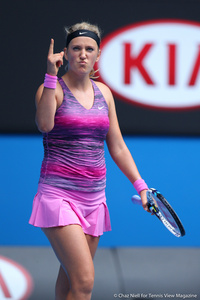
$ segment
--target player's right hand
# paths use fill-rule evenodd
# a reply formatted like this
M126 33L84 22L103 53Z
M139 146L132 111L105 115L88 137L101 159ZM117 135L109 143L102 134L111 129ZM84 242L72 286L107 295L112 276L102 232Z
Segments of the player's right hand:
M54 41L52 38L51 40L48 53L47 60L47 72L48 74L53 76L57 76L58 71L61 66L63 65L63 61L64 51L62 51L59 53L54 53Z

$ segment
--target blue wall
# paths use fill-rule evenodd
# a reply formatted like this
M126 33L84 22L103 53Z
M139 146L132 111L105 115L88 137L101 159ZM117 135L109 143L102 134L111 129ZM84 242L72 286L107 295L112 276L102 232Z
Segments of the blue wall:
M199 197L200 161L199 157L200 149L200 138L143 137L125 137L125 140L136 162L141 174L150 187L155 187L161 191L169 201L178 214L186 230L186 236L182 238L176 238L165 229L156 218L147 213L140 207L132 205L130 198L136 192L130 183L117 167L111 159L106 148L107 173L107 196L110 212L113 232L105 233L100 242L100 246L110 247L113 246L200 246L199 232L200 230L199 218L200 214ZM31 212L32 202L35 193L36 193L41 161L43 156L42 139L40 135L24 135L20 136L0 135L0 164L1 168L0 179L1 192L0 195L1 206L0 215L0 245L22 245L26 246L37 245L49 245L46 239L40 229L35 228L28 224L28 220Z

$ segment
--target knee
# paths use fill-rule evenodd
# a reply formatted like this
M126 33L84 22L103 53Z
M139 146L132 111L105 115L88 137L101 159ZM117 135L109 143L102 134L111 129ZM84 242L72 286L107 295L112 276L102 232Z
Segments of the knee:
M87 274L85 274L78 279L77 279L75 283L71 285L71 289L73 293L74 292L80 294L91 294L93 289L94 283L94 275L92 274L85 275Z

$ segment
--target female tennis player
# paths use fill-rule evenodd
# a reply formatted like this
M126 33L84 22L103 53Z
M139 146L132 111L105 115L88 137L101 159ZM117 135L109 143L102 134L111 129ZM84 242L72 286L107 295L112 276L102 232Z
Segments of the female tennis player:
M111 230L110 219L105 197L106 177L106 169L104 155L104 141L106 141L111 156L117 165L132 183L141 197L144 209L148 211L146 195L147 186L140 175L133 159L123 139L118 123L113 96L108 87L100 82L91 79L95 77L93 67L100 57L100 31L98 27L84 22L73 25L67 29L66 47L59 53L54 53L54 40L51 38L47 61L47 71L44 82L39 88L36 94L36 122L39 130L43 133L44 157L42 164L37 194L34 198L30 224L41 228L49 240L60 263L60 267L56 285L55 300L87 300L91 299L94 280L94 272L93 259L98 245L99 239L103 232ZM61 79L57 77L58 70L63 64L64 57L67 62L67 71Z

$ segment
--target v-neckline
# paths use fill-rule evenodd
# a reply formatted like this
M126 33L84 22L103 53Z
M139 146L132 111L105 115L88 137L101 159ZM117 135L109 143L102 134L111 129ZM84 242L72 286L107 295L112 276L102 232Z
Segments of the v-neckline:
M81 107L86 110L89 111L94 107L95 101L95 91L94 86L92 80L91 80L93 91L93 102L91 107L89 108L87 108L81 104L78 100L74 95L63 79L64 78L61 78L65 85L68 90L72 96Z

